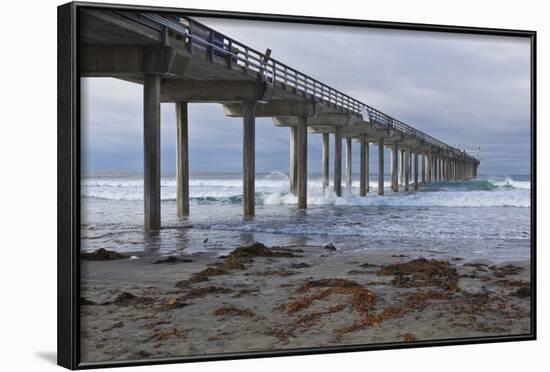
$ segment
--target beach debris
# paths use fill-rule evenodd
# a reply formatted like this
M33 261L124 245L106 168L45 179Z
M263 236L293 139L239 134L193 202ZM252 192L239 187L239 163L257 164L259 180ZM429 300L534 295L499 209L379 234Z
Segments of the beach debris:
M152 355L152 354L144 350L141 350L133 354L128 358L130 359L147 359L151 357Z
M493 270L493 275L498 278L502 278L509 275L516 275L523 271L523 268L521 267L509 264L509 265L498 267L494 265L490 266L489 269Z
M106 248L100 248L95 251L91 252L81 252L80 257L81 259L86 260L104 261L111 260L124 259L128 259L129 257L128 255L121 253L105 249Z
M328 315L342 311L348 305L344 304L330 305L327 310L317 311L312 312L299 316L289 323L290 324L281 325L274 327L268 328L265 333L267 335L276 337L281 341L287 343L290 337L296 337L295 333L298 329L305 330L312 328L315 325L319 323L323 316Z
M244 276L257 276L261 277L270 276L277 276L286 277L298 274L299 273L295 271L291 271L284 268L278 268L280 269L273 270L257 271L249 273L245 273Z
M521 287L516 290L513 294L513 295L518 297L521 298L527 298L531 296L531 289L530 285L522 287Z
M458 284L459 276L455 268L450 265L447 261L442 261L434 259L428 260L424 258L419 258L411 261L384 266L377 271L377 275L393 275L392 284L397 287L402 287L406 288L417 287L433 286L448 290L455 291L459 289Z
M178 262L182 263L191 262L193 261L190 259L180 258L176 256L172 256L172 255L164 259L160 259L152 263L155 264L174 263L178 263Z
M293 263L291 264L291 268L296 269L307 268L312 266L304 262L301 263Z
M401 297L404 303L404 305L409 311L413 310L418 311L422 311L428 306L431 301L438 300L449 300L451 297L451 293L447 291L436 290L430 289L417 289L417 290L403 294Z
M380 265L373 264L366 262L364 263L359 265L360 267L365 268L377 267Z
M167 300L164 307L167 309L173 309L180 308L191 305L191 304L186 302L179 298L171 298Z
M413 334L408 332L402 335L404 342L413 342L417 340L416 336Z
M141 305L150 304L154 302L152 298L148 297L140 297L128 292L122 292L113 300L102 303L102 305L117 305L122 306L137 305Z
M209 239L210 238L207 238L203 240L203 243L207 243Z
M230 270L242 270L247 269L249 265L253 262L255 257L302 257L293 252L300 252L300 250L293 250L281 247L274 247L268 248L263 244L257 242L251 245L237 248L230 253L222 262L191 275L190 279L178 282L176 286L181 288L186 287L191 283L203 282L209 280L209 277L228 274Z
M176 338L184 340L188 339L187 338L187 330L183 330L176 327L172 327L172 328L167 330L165 329L154 332L152 336L145 340L145 342L153 341L154 342L160 342L168 340L172 338Z
M84 297L80 297L80 304L81 306L86 305L97 305L97 303Z
M323 247L323 248L328 251L332 251L331 252L338 250L337 249L333 243L331 242L327 244Z
M219 316L235 316L250 317L254 317L255 313L249 309L237 307L231 304L227 304L217 309L214 313L214 315Z
M223 287L211 286L207 286L205 287L193 288L189 288L187 292L185 293L185 297L188 299L194 298L198 298L213 294L222 294L233 293L233 290L228 288Z
M309 292L312 288L317 288L317 293L301 297L293 301L281 305L280 309L288 313L294 313L307 308L315 301L324 299L333 294L343 294L351 296L350 304L359 312L367 311L368 306L374 302L375 296L373 292L363 287L355 281L344 279L319 279L305 282L298 291L300 293Z
M115 323L110 327L106 328L101 331L103 332L107 332L117 328L122 328L124 326L124 322L122 321L120 321Z
M402 254L396 255L398 254L394 254L390 257L397 258L409 257L406 255Z

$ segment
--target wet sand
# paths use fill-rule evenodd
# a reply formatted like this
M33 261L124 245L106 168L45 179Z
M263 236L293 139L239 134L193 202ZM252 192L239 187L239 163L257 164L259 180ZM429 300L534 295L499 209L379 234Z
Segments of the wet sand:
M297 246L271 249L258 245L236 250L224 258L202 253L165 257L141 254L138 259L131 259L81 260L81 361L88 362L200 355L215 353L289 349L295 348L443 339L482 336L530 334L530 274L528 261L504 263L496 266L489 262L467 262L459 257L445 261L406 256L396 252L374 250L358 253L346 253L321 247Z

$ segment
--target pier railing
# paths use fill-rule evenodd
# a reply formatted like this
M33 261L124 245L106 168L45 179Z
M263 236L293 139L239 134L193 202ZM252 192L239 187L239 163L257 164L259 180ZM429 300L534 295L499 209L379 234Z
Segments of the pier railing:
M214 60L215 56L226 60L228 68L235 64L242 67L244 71L259 74L270 84L281 83L286 88L291 88L302 94L312 96L323 102L331 104L370 121L407 136L411 136L424 142L440 148L462 153L462 151L450 146L439 140L352 97L333 88L324 83L256 50L213 29L197 21L186 16L176 15L164 15L149 13L142 13L143 17L186 39L186 45L190 52L194 46L203 49L210 60ZM472 156L465 154L465 158L476 159Z

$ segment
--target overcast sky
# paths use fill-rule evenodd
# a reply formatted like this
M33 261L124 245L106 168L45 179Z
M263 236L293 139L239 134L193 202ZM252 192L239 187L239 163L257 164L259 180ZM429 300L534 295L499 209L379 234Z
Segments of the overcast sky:
M272 49L272 57L449 144L462 147L471 153L480 145L481 149L480 174L530 174L530 47L528 38L496 37L405 31L212 19L198 20L258 50ZM113 79L82 79L83 171L143 171L142 86ZM242 165L242 119L225 117L220 104L189 104L190 166L192 173L220 171L240 173ZM274 127L270 118L258 118L256 126L256 172L288 171L289 157L289 129ZM162 104L161 118L162 144L162 173L175 171L175 109L173 104ZM312 173L321 171L321 135L309 135L308 170ZM354 172L358 173L358 145L354 144ZM377 150L371 146L371 170L375 169Z

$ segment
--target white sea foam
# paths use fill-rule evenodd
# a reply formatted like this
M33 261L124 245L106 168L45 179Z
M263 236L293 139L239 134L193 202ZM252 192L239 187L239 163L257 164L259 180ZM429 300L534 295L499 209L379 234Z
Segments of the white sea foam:
M530 207L530 182L517 180L510 177L462 182L433 184L413 193L393 193L389 190L390 181L384 182L386 196L377 196L378 182L371 177L369 194L366 198L358 196L359 183L356 179L352 185L352 193L343 185L343 196L338 198L334 193L331 185L323 194L321 177L308 180L308 204L313 205L389 206L394 207L404 206L477 207ZM236 177L231 178L219 176L209 177L202 176L190 180L190 193L191 203L240 203L242 198L242 180ZM143 180L138 178L90 178L82 180L82 193L84 197L108 200L131 201L143 200ZM256 183L257 201L266 205L293 205L297 203L297 197L289 192L289 178L281 172L274 172L257 178ZM172 178L163 178L161 182L161 200L172 201L176 199L176 181Z

